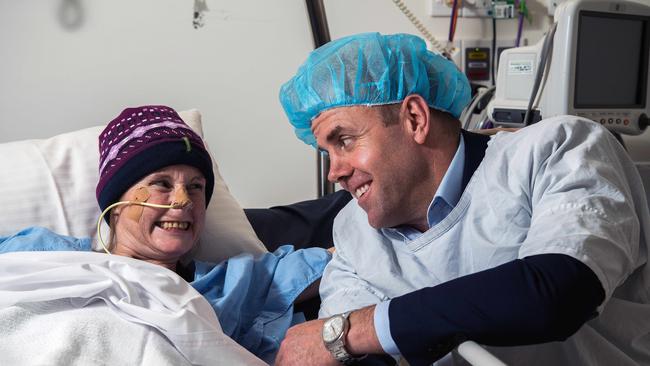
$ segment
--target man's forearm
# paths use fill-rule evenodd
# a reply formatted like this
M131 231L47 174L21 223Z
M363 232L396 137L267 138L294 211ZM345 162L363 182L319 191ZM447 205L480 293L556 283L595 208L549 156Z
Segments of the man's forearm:
M582 324L593 316L597 307L604 299L604 291L596 275L584 264L569 256L558 254L544 254L510 262L498 267L456 279L437 286L419 290L391 300L389 311L390 332L401 353L413 365L428 365L450 351L461 342L468 339L487 345L502 346L514 346L562 340L574 333Z
M374 314L375 306L373 305L352 312L349 317L350 326L346 341L347 346L346 347L349 353L355 356L359 356L367 354L375 354L384 352L378 339L376 334L374 322Z

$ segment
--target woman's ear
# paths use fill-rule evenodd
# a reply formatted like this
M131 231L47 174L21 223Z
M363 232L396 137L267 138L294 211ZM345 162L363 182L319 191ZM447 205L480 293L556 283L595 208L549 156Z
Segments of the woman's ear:
M419 95L415 94L411 94L403 100L400 110L400 116L406 130L412 137L417 144L424 144L427 139L430 127L430 114L429 107L425 100Z

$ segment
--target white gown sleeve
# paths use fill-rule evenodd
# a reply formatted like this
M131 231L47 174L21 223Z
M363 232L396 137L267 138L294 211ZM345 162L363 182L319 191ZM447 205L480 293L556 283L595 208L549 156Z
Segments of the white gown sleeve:
M355 310L369 305L373 305L389 299L386 295L373 288L364 280L358 277L353 267L345 257L345 252L337 247L332 259L327 265L322 278L319 291L321 298L321 307L319 313L319 318L327 317L347 311L351 310Z
M529 172L530 176L529 198L532 211L529 231L519 253L520 257L548 253L560 253L569 255L581 261L591 268L598 277L609 299L614 291L634 270L647 261L646 255L640 255L639 246L640 240L639 204L642 198L638 194L641 182L634 165L618 142L608 131L596 124L575 119L563 122L563 127L545 131L548 143L540 144L533 148L529 158L537 161Z

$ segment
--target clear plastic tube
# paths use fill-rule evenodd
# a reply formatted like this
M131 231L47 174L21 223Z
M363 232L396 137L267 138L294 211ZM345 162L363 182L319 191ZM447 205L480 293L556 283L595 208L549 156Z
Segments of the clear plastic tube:
M131 201L120 201L110 205L105 209L101 213L97 222L97 235L98 241L104 250L107 254L111 254L106 245L102 237L100 227L101 229L101 223L103 218L111 209L120 205L127 205L133 204L147 207L158 208L163 208L167 209L174 208L178 208L180 204L174 204L166 205L149 203L145 202Z

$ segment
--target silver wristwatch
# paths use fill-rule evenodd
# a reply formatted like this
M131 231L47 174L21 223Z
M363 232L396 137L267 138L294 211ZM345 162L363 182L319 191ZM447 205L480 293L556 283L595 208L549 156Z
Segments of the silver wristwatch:
M341 314L335 315L325 321L322 332L322 336L325 347L330 351L333 356L337 361L347 365L351 363L354 359L345 348L346 338L349 328L349 322L348 317L351 312L346 312Z

